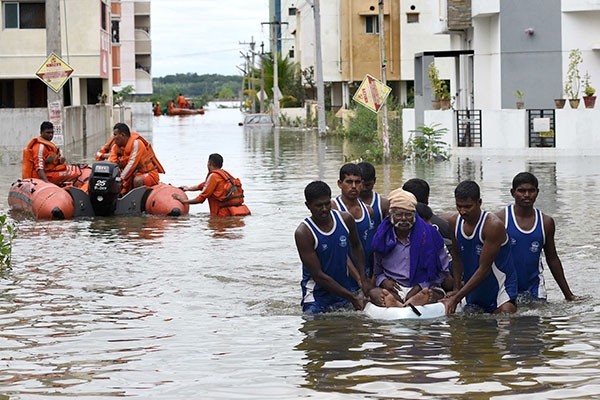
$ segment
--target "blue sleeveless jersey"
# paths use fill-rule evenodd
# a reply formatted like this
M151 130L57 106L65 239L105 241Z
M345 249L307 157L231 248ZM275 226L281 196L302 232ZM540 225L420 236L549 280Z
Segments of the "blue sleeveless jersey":
M375 192L373 192L373 197L370 205L373 211L373 215L372 218L375 225L374 232L376 231L378 227L381 223L384 217L383 214L381 203L381 197L379 193Z
M517 279L511 254L511 248L507 237L491 267L491 272L484 281L466 296L467 305L475 305L487 312L492 312L507 301L515 301L517 296ZM455 233L463 266L463 279L466 283L473 275L479 266L479 260L483 245L482 232L488 212L482 211L480 218L471 236L466 236L463 229L464 221L462 217L458 216Z
M525 231L518 226L514 212L514 205L508 205L505 210L505 225L507 233L510 239L512 253L518 281L518 293L527 292L536 299L546 299L547 295L543 273L543 267L541 255L545 242L545 235L543 223L543 217L540 210L534 208L535 216L535 222L531 230Z
M372 240L376 230L376 226L368 211L365 204L359 199L358 201L361 207L362 213L361 218L355 220L365 256L365 273L369 278L372 274ZM348 212L348 211L340 196L337 196L335 200L339 210Z
M355 291L358 286L354 279L348 274L347 265L347 258L350 252L349 231L340 214L337 210L331 210L333 221L333 228L328 232L324 232L315 225L311 218L306 218L303 222L311 231L315 241L315 249L323 272L330 276L342 286L351 291ZM303 278L301 284L303 298L302 303L304 311L321 312L332 306L342 306L350 304L349 300L331 293L323 288L314 281L307 269L303 265Z

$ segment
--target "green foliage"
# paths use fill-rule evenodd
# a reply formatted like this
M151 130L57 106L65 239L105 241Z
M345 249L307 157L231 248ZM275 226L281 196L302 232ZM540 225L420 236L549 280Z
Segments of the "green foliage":
M183 74L179 73L174 75L168 75L164 77L153 78L153 95L148 99L154 103L158 101L161 105L166 106L170 100L175 100L179 93L183 93L197 108L205 105L215 97L220 98L220 94L234 94L230 98L235 97L237 93L240 93L242 86L242 77L233 75L206 74L202 75L195 73L189 73Z
M522 101L524 97L524 92L522 90L518 89L517 89L514 94L518 101Z
M3 214L0 214L0 269L9 268L11 263L12 247L13 240L16 238L16 228L14 224L7 219L7 215Z
M564 91L568 99L576 99L579 97L581 78L579 69L579 65L583 62L582 54L580 50L576 48L571 50L569 54L569 64L567 76L567 82L566 80Z
M354 116L350 118L348 128L343 133L345 137L351 140L365 143L374 141L377 137L377 114L376 114L364 107L360 106L355 109Z
M586 70L586 74L584 75L584 79L583 83L584 87L584 92L586 96L593 96L597 90L591 85L590 80L591 78L589 73Z
M288 57L282 58L278 55L277 63L278 85L280 91L282 95L280 99L280 108L293 107L299 107L304 105L305 95L305 90L303 84L303 73L299 64L290 61ZM273 100L274 72L274 66L272 54L266 54L261 57L261 62L264 75L264 89L268 96L269 100ZM261 67L252 70L252 75L256 77L261 77ZM260 91L260 79L253 80L256 91Z
M430 126L422 125L411 131L412 133L405 148L405 156L412 159L432 161L430 160L448 160L448 155L447 150L448 144L440 139L448 132L448 129L436 123Z
M428 67L428 75L431 85L434 96L435 99L444 100L450 99L450 94L449 89L447 83L439 78L439 70L432 61Z
M114 93L113 100L113 104L116 105L121 105L124 101L128 101L131 96L135 91L133 86L132 85L128 85L123 88L119 91Z

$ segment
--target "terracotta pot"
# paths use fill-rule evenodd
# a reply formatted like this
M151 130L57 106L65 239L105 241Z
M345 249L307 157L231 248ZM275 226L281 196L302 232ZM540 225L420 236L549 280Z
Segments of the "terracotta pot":
M555 108L559 109L563 109L566 103L566 99L564 99L560 98L562 99L554 99L555 107Z
M432 109L435 110L439 110L441 106L440 101L439 99L436 99L432 100Z
M569 103L571 108L573 109L577 109L579 105L580 101L580 99L569 99Z
M585 108L594 108L596 99L596 96L583 96L583 97Z
M440 109L442 110L446 110L450 109L450 99L440 99Z

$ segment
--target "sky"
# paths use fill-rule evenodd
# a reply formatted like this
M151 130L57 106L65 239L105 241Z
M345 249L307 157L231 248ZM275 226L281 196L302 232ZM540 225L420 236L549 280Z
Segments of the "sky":
M236 66L243 67L244 61L240 52L248 53L251 45L242 43L256 42L255 48L258 52L262 41L265 45L265 51L269 50L269 31L270 25L266 24L269 20L269 0L151 0L152 73L153 77L161 77L172 74L183 73L238 75L243 74Z

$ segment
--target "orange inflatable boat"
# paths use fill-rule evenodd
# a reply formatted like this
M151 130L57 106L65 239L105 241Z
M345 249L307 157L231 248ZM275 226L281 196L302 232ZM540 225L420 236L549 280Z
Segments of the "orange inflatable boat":
M108 162L98 162L92 165L87 192L75 186L62 187L33 178L19 180L11 185L8 197L8 203L12 210L28 213L32 215L37 219L68 219L76 217L85 217L119 215L138 215L144 213L169 216L181 216L189 213L189 205L180 202L172 197L173 193L184 193L181 189L167 184L161 183L152 187L139 187L129 191L125 196L120 196L121 187L120 172L116 164Z

